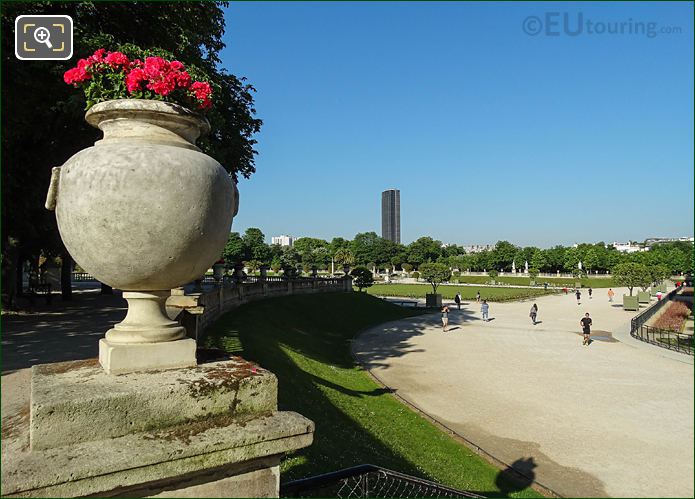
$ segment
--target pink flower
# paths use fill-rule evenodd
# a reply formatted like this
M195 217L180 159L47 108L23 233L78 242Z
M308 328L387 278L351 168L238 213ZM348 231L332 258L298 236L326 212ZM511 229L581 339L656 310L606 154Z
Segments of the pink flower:
M197 81L190 85L190 89L194 95L197 99L202 100L210 97L212 93L211 85L207 82L201 82Z
M190 86L191 82L191 78L189 74L185 71L182 71L175 74L177 86L180 88L187 88Z
M139 68L133 68L126 76L126 87L129 93L133 93L136 91L141 89L141 83L147 79L147 77L143 69Z
M212 102L210 98L212 94L212 88L208 82L200 82L196 81L188 88L193 95L199 102L199 107L202 109L210 109L212 106Z
M77 87L77 83L90 79L91 79L91 74L88 70L89 68L89 64L88 60L84 59L79 59L76 67L69 70L64 73L64 81L68 84L73 84Z
M163 75L158 79L147 84L147 88L154 91L156 93L165 96L172 92L176 87L176 77L171 73Z
M161 73L167 71L169 67L169 63L165 60L159 57L146 57L143 68L149 79L160 77Z
M103 61L104 55L104 53L107 51L103 48L101 48L96 51L95 51L93 55L88 58L87 61L90 64L98 63Z
M178 61L175 60L170 62L170 68L173 70L177 71L181 71L184 69L184 65L179 61Z
M124 67L128 67L129 63L128 57L124 54L120 52L111 52L105 57L104 62L113 68L120 66Z

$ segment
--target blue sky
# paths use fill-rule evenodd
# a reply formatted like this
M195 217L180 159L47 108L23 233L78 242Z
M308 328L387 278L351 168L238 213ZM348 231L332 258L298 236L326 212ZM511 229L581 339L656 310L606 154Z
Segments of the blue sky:
M423 235L458 244L491 243L504 238L516 244L540 246L693 234L693 3L636 3L274 2L234 2L226 11L226 48L221 55L225 69L247 78L256 87L257 112L265 123L258 139L257 173L240 183L241 205L232 230L260 227L268 237L275 235L352 238L357 232L381 231L380 192L388 188L401 189L401 234L405 244ZM604 23L623 22L623 31L641 31L636 22L656 23L656 35L587 33L589 20L595 32ZM564 13L574 31L581 13L584 31L575 37L563 32ZM539 28L530 15L541 20L542 33L532 36L523 31ZM681 33L660 33L675 27Z

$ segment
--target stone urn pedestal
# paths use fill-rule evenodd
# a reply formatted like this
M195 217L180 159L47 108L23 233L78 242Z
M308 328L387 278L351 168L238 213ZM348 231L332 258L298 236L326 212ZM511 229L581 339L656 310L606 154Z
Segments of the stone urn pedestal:
M199 115L172 104L134 99L105 102L92 107L85 118L104 132L104 138L54 169L46 205L56 211L59 232L74 261L100 281L121 290L128 303L128 314L99 341L99 359L38 365L20 373L31 389L3 391L2 497L277 497L279 492L279 462L283 454L312 444L314 426L311 421L291 411L277 411L277 377L246 360L219 352L196 351L196 340L186 337L184 326L166 316L166 304L174 289L172 302L187 303L182 286L201 276L219 258L237 210L238 192L222 166L196 148L195 140L210 127Z
M2 497L277 497L279 492L279 463L283 454L312 444L314 424L295 412L277 410L277 378L271 373L238 357L228 359L204 363L196 367L116 376L106 374L95 359L33 366L30 376L31 389L3 394Z
M126 319L109 330L99 344L99 360L106 372L115 374L146 370L195 366L195 341L186 338L184 328L166 316L165 305L171 289L185 284L199 277L217 260L227 239L238 202L236 187L222 166L214 159L202 153L195 144L198 137L209 131L209 124L203 117L181 106L153 100L121 99L96 104L86 114L87 122L103 131L104 137L93 146L78 152L61 167L54 168L46 206L55 210L59 231L67 249L76 262L99 281L124 291L123 296L129 303Z

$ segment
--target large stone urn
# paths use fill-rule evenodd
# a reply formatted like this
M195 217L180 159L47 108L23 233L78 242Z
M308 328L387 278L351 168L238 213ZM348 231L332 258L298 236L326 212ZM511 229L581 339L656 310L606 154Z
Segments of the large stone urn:
M238 207L238 193L232 180L220 164L196 148L196 139L209 131L209 124L203 117L178 105L151 100L121 99L96 104L86 114L87 123L104 131L103 139L72 156L62 167L54 169L47 201L47 208L55 208L59 231L67 249L76 262L99 281L121 290L128 303L127 316L100 340L99 361L106 371L112 373L191 366L195 364L195 340L186 339L184 328L167 317L164 304L172 289L198 278L217 260L228 238L233 217Z

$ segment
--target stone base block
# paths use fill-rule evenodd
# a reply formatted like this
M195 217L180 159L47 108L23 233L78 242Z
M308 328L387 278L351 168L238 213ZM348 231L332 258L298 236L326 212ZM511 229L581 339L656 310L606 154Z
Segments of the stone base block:
M312 444L314 424L295 412L277 412L277 381L274 375L240 358L236 357L189 368L114 376L105 374L96 359L35 366L32 370L31 392L12 403L12 410L2 413L2 497L277 497L279 486L278 465L283 454Z
M31 419L31 446L33 450L44 449L93 440L117 437L131 433L159 429L208 417L247 418L257 414L267 414L277 409L277 378L271 373L236 356L229 360L202 364L196 367L144 373L133 373L116 376L106 374L94 359L90 360L39 365L32 367L30 415Z
M124 344L110 342L106 339L100 339L99 344L99 362L107 374L121 374L134 372L192 367L196 366L196 342L191 338L177 340L158 343L144 343Z
M306 447L312 443L314 426L310 420L291 412L276 412L238 423L212 418L200 424L179 425L161 431L141 432L136 434L37 451L29 451L25 443L28 437L18 433L24 430L19 423L14 425L15 435L2 439L2 497L138 497L159 495L173 497L253 497L276 496L279 484L276 467L283 453ZM249 472L272 468L264 473L249 476ZM263 480L257 483L253 482L254 477Z

